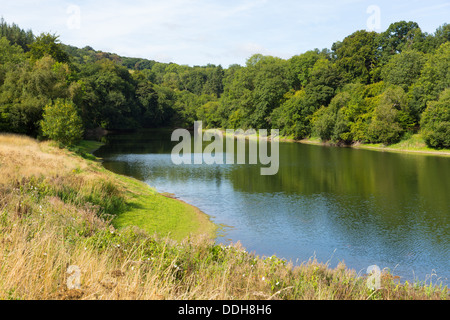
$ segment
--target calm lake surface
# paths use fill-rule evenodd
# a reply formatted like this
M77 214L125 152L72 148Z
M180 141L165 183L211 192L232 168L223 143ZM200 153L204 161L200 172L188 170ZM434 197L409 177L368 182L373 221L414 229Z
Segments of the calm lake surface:
M104 166L114 172L134 177L145 182L159 191L173 193L181 199L197 207L212 217L214 223L227 225L216 241L224 244L240 241L247 250L262 256L276 255L299 264L314 257L319 261L334 267L341 261L360 274L364 274L369 266L375 264L382 268L387 268L404 280L434 281L448 286L450 275L450 158L306 145L294 143L280 143L280 169L276 176L260 176L260 165L174 165L171 160L171 150L178 143L170 141L171 131L143 131L136 133L107 135L107 144L94 153L104 159Z

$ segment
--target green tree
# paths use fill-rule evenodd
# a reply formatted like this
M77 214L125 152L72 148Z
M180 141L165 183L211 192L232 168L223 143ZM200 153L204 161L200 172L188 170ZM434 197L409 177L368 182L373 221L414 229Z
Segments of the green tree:
M250 126L254 128L269 128L268 119L273 110L281 105L283 96L288 90L288 82L286 78L286 61L279 58L275 58L270 56L261 56L257 55L249 59L249 67L254 76L253 81L254 89L252 93L252 98L250 108L248 111L250 114Z
M345 132L349 130L349 126L343 124L344 120L341 114L341 116L339 125L341 125L340 129L336 128L338 112L349 104L351 97L348 91L344 91L337 94L331 101L328 107L323 106L318 110L314 113L311 119L312 130L312 134L319 137L325 141L331 140L334 136L336 141L340 134ZM337 133L342 128L342 132ZM335 129L336 130L336 134L334 134Z
M102 127L106 129L124 129L135 128L139 126L139 121L142 116L141 110L136 93L136 80L132 78L130 72L124 67L107 59L103 59L93 64L89 64L83 67L80 74L80 79L84 85L82 100L80 106L84 122L86 128L91 128Z
M404 21L400 21L391 24L386 31L380 34L378 38L378 42L380 50L380 63L383 65L387 63L391 57L399 53L408 48L413 49L414 47L414 43L423 40L423 35L418 24L415 22L410 21L408 22Z
M206 75L206 81L204 85L203 86L203 94L215 94L218 98L223 92L223 82L224 72L223 68L219 65L220 66L209 65L206 69L205 71Z
M370 123L367 128L367 140L374 143L378 143L391 144L399 141L405 131L413 128L414 124L414 120L410 113L409 107L407 103L407 95L401 87L392 86L386 88L382 93L376 96L371 99L372 104L376 105L371 118Z
M254 83L254 79L255 75L254 68L242 67L238 65L234 65L229 67L225 73L224 80L224 91L220 99L221 109L226 118L226 119L222 124L223 127L232 128L247 128L251 126L250 117L251 111L254 107L253 91L255 86Z
M416 124L415 120L411 113L410 107L409 107L407 94L405 92L402 87L396 86L387 87L379 97L379 104L386 104L392 106L397 112L397 116L396 120L400 126L404 130L409 130L413 128Z
M162 108L162 104L158 104L158 95L152 83L146 80L138 82L136 89L136 94L141 110L142 118L140 122L144 127L148 128L161 126L166 120L167 115L165 110Z
M335 125L333 129L332 140L339 142L351 143L353 140L353 136L351 135L350 128L351 123L349 118L347 114L346 113L346 107L343 108L338 110L338 113L337 113Z
M313 114L311 121L312 128L312 132L313 136L319 136L323 141L327 141L331 139L336 121L337 114L334 109L336 108L322 106L322 107Z
M347 82L360 81L361 83L368 84L373 82L373 73L378 66L378 61L377 50L378 46L377 37L377 33L373 32L368 32L364 30L360 30L347 37L340 43L333 45L337 59L336 63L342 75Z
M70 59L68 54L64 50L58 38L58 36L47 33L43 33L37 37L33 43L29 44L30 51L29 54L34 60L38 60L47 55L52 57L55 61L63 63L68 63Z
M0 40L0 86L3 84L6 74L9 70L14 69L17 65L25 60L25 55L24 57L23 49L18 45L13 44L11 45L9 40L5 37L1 37Z
M6 37L11 44L20 46L26 53L29 49L28 45L34 41L34 36L31 30L26 31L22 29L14 23L10 25L6 23L2 17L0 20L0 37Z
M434 35L435 43L435 47L437 48L446 42L450 42L450 24L444 23L442 26L438 27Z
M338 95L334 98L332 103L340 107L337 113L336 122L333 132L332 140L348 143L356 141L367 141L367 129L373 112L379 99L379 96L382 92L384 85L383 81L370 85L364 85L359 83L355 84L349 84L344 87Z
M311 131L311 126L310 119L316 108L307 97L305 90L298 91L272 112L271 118L272 124L272 128L281 129L280 134L287 136L292 136L296 139L304 138L310 135Z
M383 80L388 84L397 85L402 87L406 91L420 76L421 72L426 60L424 54L420 52L413 50L405 51L400 54L393 56L389 62L383 67L381 74Z
M9 69L5 76L4 82L0 94L0 108L2 113L7 124L8 131L36 136L38 132L39 122L42 116L43 107L51 100L59 98L72 98L71 94L75 92L70 81L70 74L69 67L65 64L56 62L53 58L47 56L34 62L26 61L17 65L13 68Z
M163 113L164 119L160 125L171 123L175 123L179 124L179 123L184 121L184 117L175 111L176 106L175 105L177 101L177 95L175 91L169 88L165 87L161 85L154 85L153 87L156 93L158 110Z
M43 119L40 122L43 135L51 139L59 142L66 146L71 146L80 141L83 136L83 127L82 120L78 113L77 109L74 103L70 100L58 99L52 103L48 104L44 107Z
M421 122L422 134L425 141L429 147L436 148L450 148L450 89L446 89L440 96L438 101L429 101L427 107L422 116Z
M11 44L9 40L5 37L0 37L0 66L4 65L8 63L17 64L25 59L25 57L23 53L23 49L18 45L14 44Z
M315 64L321 57L321 56L317 49L313 51L308 51L302 54L293 57L288 60L288 77L290 84L295 90L299 90L304 87L308 84L311 78L311 72Z
M390 144L399 141L403 131L397 120L398 116L398 112L391 104L382 103L376 107L372 120L368 128L368 140L375 143L380 142L386 144Z
M197 119L203 121L205 129L206 128L217 128L221 126L221 122L220 105L218 101L210 101L205 104L202 105L197 111Z
M328 105L336 93L336 90L342 85L342 78L335 64L324 58L322 58L317 60L310 72L310 79L305 88L306 93L311 104L318 108L323 105Z
M410 103L412 113L417 120L419 120L421 113L425 110L428 101L432 101L437 100L441 92L450 86L450 42L446 42L437 49L435 53L428 55L428 58L417 81L413 84L409 90L409 105Z

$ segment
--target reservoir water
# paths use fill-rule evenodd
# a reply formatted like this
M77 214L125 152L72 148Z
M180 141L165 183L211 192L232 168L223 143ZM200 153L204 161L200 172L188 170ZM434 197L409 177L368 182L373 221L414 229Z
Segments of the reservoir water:
M212 221L226 226L216 240L221 243L240 242L249 251L262 256L276 255L299 264L312 258L335 267L340 261L360 274L364 274L370 265L377 265L382 269L386 268L403 280L417 280L447 285L450 273L450 157L393 153L345 148L316 146L293 143L280 143L280 165L278 174L273 176L261 176L259 165L174 165L171 160L171 152L177 142L170 142L171 131L147 131L134 133L111 134L106 137L106 144L94 153L104 160L103 165L111 171L133 177L143 181L161 192L173 193L179 198L197 207L212 217Z

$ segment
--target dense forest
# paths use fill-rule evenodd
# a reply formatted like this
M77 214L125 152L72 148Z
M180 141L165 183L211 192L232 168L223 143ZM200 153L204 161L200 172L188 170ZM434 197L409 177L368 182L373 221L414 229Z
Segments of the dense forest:
M450 24L444 24L432 34L422 32L417 23L402 21L391 24L385 32L378 33L360 30L333 44L330 49L316 49L285 59L257 54L250 57L244 66L232 65L225 69L221 65L189 66L121 56L95 50L88 46L81 49L61 43L56 35L45 33L37 36L1 19L0 24L0 131L26 134L31 136L57 138L68 145L91 129L100 128L111 130L163 127L192 127L194 120L202 120L205 127L234 128L277 128L283 135L298 139L312 136L338 143L366 142L392 144L419 131L430 148L450 148Z

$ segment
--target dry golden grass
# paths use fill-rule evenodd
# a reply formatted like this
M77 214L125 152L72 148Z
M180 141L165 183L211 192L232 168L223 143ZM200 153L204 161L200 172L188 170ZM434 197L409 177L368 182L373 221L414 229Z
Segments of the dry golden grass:
M24 136L9 134L0 134L0 164L0 184L7 184L13 181L34 176L54 176L63 174L67 174L74 170L81 170L86 168L86 162L77 157L68 157L67 152L51 146L53 142L44 142L40 143L31 138Z
M65 150L60 150L47 142L41 143L29 138L10 135L0 135L0 299L148 299L152 300L261 299L448 299L448 288L400 284L389 274L383 276L383 288L374 292L367 288L365 281L343 265L333 270L312 260L297 268L275 257L261 258L248 253L238 244L225 247L201 236L188 238L179 242L150 235L135 228L115 229L108 216L120 207L122 191L126 189L126 182L101 169L98 163L87 161Z

